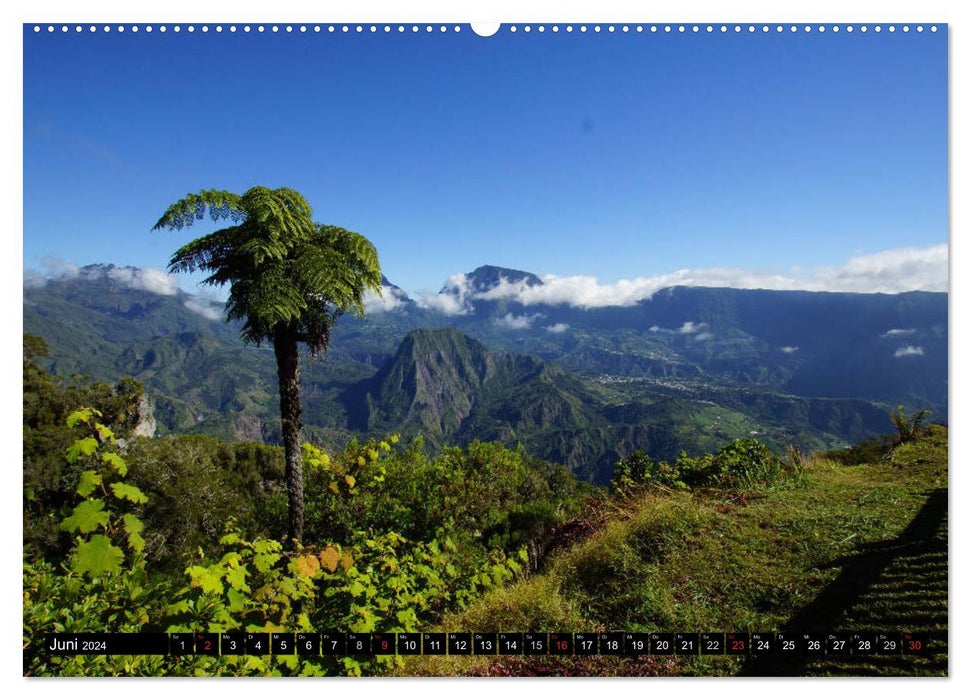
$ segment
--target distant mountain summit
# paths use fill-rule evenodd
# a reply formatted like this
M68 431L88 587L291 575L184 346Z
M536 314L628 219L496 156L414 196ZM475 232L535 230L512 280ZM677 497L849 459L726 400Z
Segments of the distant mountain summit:
M390 281L383 273L381 276L381 286L390 289L392 294L396 297L403 300L410 300L406 292L401 288Z
M520 270L490 265L483 265L465 275L465 282L469 291L474 294L484 293L498 286L503 281L514 284L523 283L527 286L535 286L544 284L536 274ZM453 286L447 285L441 289L441 293L448 293L453 290Z

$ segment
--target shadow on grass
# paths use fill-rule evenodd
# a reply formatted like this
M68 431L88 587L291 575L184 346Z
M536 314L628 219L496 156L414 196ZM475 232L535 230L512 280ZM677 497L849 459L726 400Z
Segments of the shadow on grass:
M749 676L851 675L943 675L947 673L947 518L948 496L946 488L928 492L927 501L907 527L897 538L864 545L853 555L832 563L843 567L839 576L812 601L793 616L779 632L800 633L859 632L864 633L897 633L910 632L930 635L933 647L941 652L925 657L895 656L797 657L764 656L752 657L739 673Z

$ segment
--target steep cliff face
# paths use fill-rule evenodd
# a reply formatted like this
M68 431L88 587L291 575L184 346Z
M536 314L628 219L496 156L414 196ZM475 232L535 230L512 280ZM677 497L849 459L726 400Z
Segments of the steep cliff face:
M234 435L237 440L258 442L264 440L264 426L263 421L255 417L249 416L241 416L234 420L232 426Z
M531 356L491 353L480 343L452 329L432 331L417 331L408 335L395 355L367 385L365 394L367 423L361 427L375 434L384 431L399 432L408 437L421 433L432 444L463 444L477 439L534 442L541 435L557 431L572 434L589 427L606 427L606 422L586 390L571 374Z
M408 426L437 441L455 433L470 413L480 391L496 374L497 358L480 343L453 329L437 331L420 330L410 333L402 343L396 354L370 382L366 393L367 409L367 429L372 430L384 425Z
M147 394L143 394L139 402L137 409L137 421L135 426L132 431L132 437L144 436L149 438L154 437L157 429L157 422L154 413L154 404L149 398Z

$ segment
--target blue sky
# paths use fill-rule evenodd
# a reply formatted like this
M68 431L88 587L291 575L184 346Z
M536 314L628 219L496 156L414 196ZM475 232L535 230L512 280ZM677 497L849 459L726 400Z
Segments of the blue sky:
M387 277L408 290L437 289L448 276L488 263L558 275L593 277L600 284L716 268L786 279L824 269L823 280L840 279L858 266L913 276L900 285L927 288L911 263L947 242L947 33L699 33L501 33L486 40L469 32L309 34L36 33L24 27L24 267L39 268L52 258L79 264L101 262L163 268L173 250L206 227L175 233L149 231L166 206L189 191L212 187L241 191L254 184L292 187L307 195L319 220L362 232L377 245ZM939 253L927 275L942 274Z

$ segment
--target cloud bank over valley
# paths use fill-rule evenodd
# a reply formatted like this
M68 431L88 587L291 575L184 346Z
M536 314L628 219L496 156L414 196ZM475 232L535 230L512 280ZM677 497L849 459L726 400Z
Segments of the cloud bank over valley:
M505 276L501 274L485 283L473 274L460 273L450 276L440 292L419 292L413 300L419 307L449 316L471 315L478 301L504 301L517 303L525 307L565 305L582 309L631 306L650 298L661 289L677 286L890 294L912 291L946 292L948 288L948 247L946 243L923 248L904 248L854 256L840 267L819 267L805 271L795 268L786 273L720 267L684 269L669 273L601 283L596 277L582 275L528 274ZM117 267L113 265L79 265L50 257L43 261L43 270L24 269L23 280L24 289L43 287L49 280L106 279L119 286L164 295L173 295L189 283L187 279L155 268ZM370 314L392 312L412 303L412 297L385 279L380 294L368 291L364 298L365 311ZM183 288L186 308L215 321L223 315L222 289L191 293ZM511 329L530 328L540 315L510 313L497 322ZM704 329L688 322L675 332L705 339ZM913 329L891 327L884 335L885 339L904 338L913 333ZM552 333L561 333L567 329L563 323L545 327ZM671 332L667 329L654 328L659 332Z
M795 269L786 274L737 268L711 268L683 269L671 273L602 283L595 277L582 275L562 276L552 274L540 275L541 285L528 279L512 280L501 278L497 284L484 291L477 291L466 274L452 275L441 292L419 294L419 304L452 316L469 314L476 300L491 301L504 300L517 302L525 306L548 305L567 305L586 309L613 306L631 306L665 288L675 286L724 287L730 288L890 294L911 291L947 292L948 283L948 245L940 244L925 248L906 248L853 256L842 267L819 267L805 272Z

